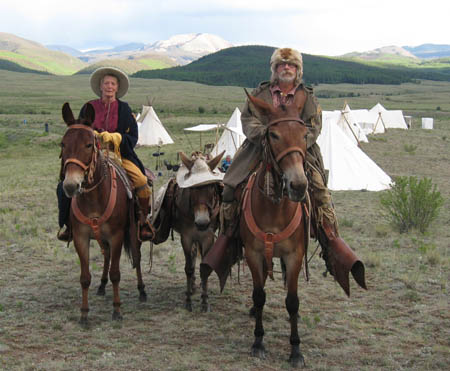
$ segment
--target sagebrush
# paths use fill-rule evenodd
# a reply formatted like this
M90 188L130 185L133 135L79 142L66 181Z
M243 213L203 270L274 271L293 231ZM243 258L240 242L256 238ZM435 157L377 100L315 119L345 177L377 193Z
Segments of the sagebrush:
M422 233L426 232L432 222L438 217L439 211L445 201L437 189L437 186L432 184L431 178L424 178L420 180L413 176L408 177L402 176L398 176L392 186L392 188L380 197L380 202L382 207L386 212L387 219L402 233L406 232L414 228L418 230Z

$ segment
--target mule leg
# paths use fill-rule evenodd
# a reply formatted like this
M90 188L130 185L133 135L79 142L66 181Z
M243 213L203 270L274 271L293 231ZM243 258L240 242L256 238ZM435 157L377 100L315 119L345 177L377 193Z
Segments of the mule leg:
M74 244L80 260L81 273L80 274L80 283L82 291L82 302L80 310L81 312L80 323L83 327L88 325L88 314L89 310L88 297L88 293L91 282L91 275L89 269L89 237L83 237L79 231L74 231Z
M139 298L140 302L146 302L147 300L147 295L145 289L145 284L143 283L141 267L141 244L139 243L137 247L137 252L136 271L137 279L138 283L137 288L139 292Z
M120 309L121 302L120 301L119 287L120 279L120 260L122 249L123 233L115 235L110 244L111 256L111 265L109 275L113 288L113 308L112 320L122 320L122 317Z
M201 306L202 312L209 312L212 310L208 301L208 279L212 271L211 267L205 264L201 264L203 265L200 265L200 271L202 290L201 298L202 300Z
M105 249L104 254L104 262L103 269L100 286L98 287L97 291L97 295L100 296L105 296L105 288L107 284L108 280L108 275L110 264L110 249Z
M186 285L186 292L185 307L188 311L192 312L192 301L191 297L193 293L193 286L195 278L195 255L193 258L193 250L196 252L191 239L185 236L181 236L181 241L185 258L185 263Z
M202 312L210 312L211 308L208 300L209 296L208 295L208 279L212 271L212 269L209 265L201 264L200 267L201 287L202 289L201 300L202 298L201 307ZM214 243L215 238L212 232L211 235L202 242L200 248L202 259L210 249Z
M252 348L252 355L261 359L265 359L265 348L263 344L264 329L262 319L263 308L265 304L266 296L264 289L264 285L267 275L267 271L264 270L263 261L264 257L262 255L258 254L246 247L245 254L246 252L246 260L252 275L253 281L253 292L252 296L253 302L253 310L255 318L255 328L254 333L255 339Z
M288 310L291 330L290 337L291 353L289 359L289 361L292 367L305 366L304 358L300 350L300 338L298 332L298 317L299 306L298 289L298 277L300 272L302 259L298 259L298 257L293 254L290 258L282 259L286 262L286 272L287 294L285 301L287 312Z

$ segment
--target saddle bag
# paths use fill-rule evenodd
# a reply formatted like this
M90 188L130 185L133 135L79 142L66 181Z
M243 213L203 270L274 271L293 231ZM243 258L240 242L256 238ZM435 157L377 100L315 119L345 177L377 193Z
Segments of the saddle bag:
M159 244L166 241L168 239L172 226L172 221L174 210L174 198L177 184L175 179L171 179L168 185L160 210L153 223L155 230L155 237L152 242L155 244Z

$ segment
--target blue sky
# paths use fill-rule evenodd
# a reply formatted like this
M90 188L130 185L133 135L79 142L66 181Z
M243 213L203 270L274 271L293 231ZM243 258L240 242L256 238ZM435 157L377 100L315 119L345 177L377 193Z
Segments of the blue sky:
M450 28L448 19L450 8L450 2L441 0L418 1L414 0L379 0L375 1L353 0L316 0L312 1L292 0L278 1L197 0L188 1L168 0L78 0L72 1L50 0L0 0L0 32L6 32L44 44L63 44L79 49L116 46L130 42L152 43L159 40L165 40L177 34L196 33L210 33L219 36L235 45L256 44L280 47L287 46L296 48L302 52L323 55L338 55L354 51L364 51L388 45L415 46L425 43L450 44Z

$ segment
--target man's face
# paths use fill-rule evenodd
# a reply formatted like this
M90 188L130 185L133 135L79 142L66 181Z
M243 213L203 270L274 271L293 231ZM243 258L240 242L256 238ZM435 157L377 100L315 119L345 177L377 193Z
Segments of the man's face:
M112 76L106 75L103 79L101 83L100 89L102 93L102 97L115 97L119 87L118 79L116 77Z
M296 77L297 71L297 67L295 64L284 62L277 64L276 71L277 75L280 82L287 83L293 83Z

